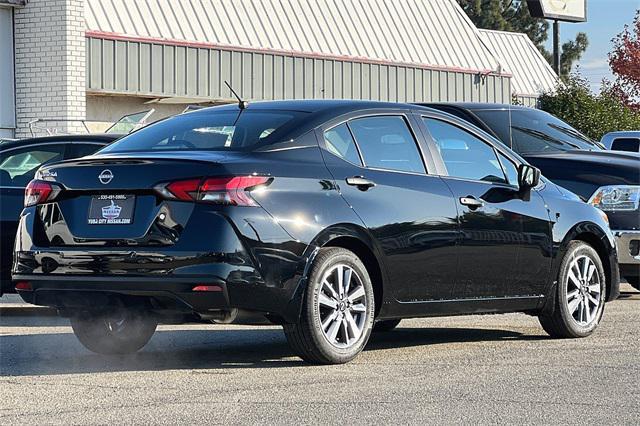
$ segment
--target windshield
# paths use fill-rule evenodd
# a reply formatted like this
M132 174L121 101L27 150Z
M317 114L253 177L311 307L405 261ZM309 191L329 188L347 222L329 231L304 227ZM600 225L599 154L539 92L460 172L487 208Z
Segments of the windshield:
M601 146L559 119L543 111L533 109L529 110L513 109L509 118L509 110L477 110L473 112L488 125L498 136L502 140L519 154L575 150L601 150ZM508 125L511 119L511 133Z
M150 110L144 111L123 116L115 123L104 132L110 134L127 134L143 126L149 117L156 110L152 109Z
M225 110L226 111L197 111L176 116L145 127L121 139L100 151L100 153L112 153L142 151L187 151L191 150L238 151L245 151L255 147L272 143L276 131L284 125L304 113L287 111L253 111L247 110L242 112Z

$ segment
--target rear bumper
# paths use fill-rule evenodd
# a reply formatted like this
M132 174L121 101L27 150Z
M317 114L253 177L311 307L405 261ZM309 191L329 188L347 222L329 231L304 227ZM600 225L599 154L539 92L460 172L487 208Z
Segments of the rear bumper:
M193 313L204 313L215 310L226 310L231 309L226 285L220 281L206 282L171 278L105 277L83 276L68 276L63 279L33 275L14 275L14 281L27 281L31 285L32 291L17 291L26 303L54 307L60 309L97 309L108 305L113 297L128 296L146 298L157 311L172 311L186 314ZM215 291L192 291L196 285L206 285L219 290Z
M249 285L237 283L229 283L219 279L209 280L194 278L155 277L71 276L59 277L15 274L13 282L26 281L32 286L30 291L21 290L17 291L25 302L70 311L100 309L110 305L117 299L141 300L154 311L163 315L196 315L204 318L217 312L238 309L275 315L286 321L295 320L298 313L295 291L259 285ZM195 286L208 286L208 291L194 291Z
M627 231L619 230L614 232L618 254L618 260L620 267L623 276L640 276L640 231Z

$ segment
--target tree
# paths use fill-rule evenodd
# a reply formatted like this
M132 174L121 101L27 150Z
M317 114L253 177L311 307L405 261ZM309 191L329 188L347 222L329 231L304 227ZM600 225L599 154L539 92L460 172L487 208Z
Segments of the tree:
M575 41L568 41L562 45L561 54L561 60L560 75L565 79L570 76L573 63L580 59L588 46L588 39L585 33L581 32L576 35Z
M609 63L615 78L612 90L625 101L628 105L640 110L640 10L638 10L635 18L631 27L625 25L624 30L612 40L614 46L613 50L609 55Z
M526 33L549 63L553 63L552 54L544 47L549 35L549 23L544 19L532 17L524 0L457 0L461 7L478 28ZM574 61L578 61L588 45L588 39L586 33L578 33L575 40L568 41L562 46L561 65L561 77L569 77Z
M619 98L610 84L605 84L598 95L591 92L589 82L585 79L577 75L573 75L568 78L553 91L545 94L540 98L540 108L558 117L593 139L600 140L603 135L612 131L625 130L636 130L640 128L640 112L629 107Z

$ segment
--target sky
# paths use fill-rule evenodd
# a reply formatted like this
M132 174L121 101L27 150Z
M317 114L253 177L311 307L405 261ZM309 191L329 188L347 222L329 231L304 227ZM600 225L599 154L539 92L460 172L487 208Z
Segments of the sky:
M608 54L614 46L610 40L623 30L625 24L631 24L636 12L640 7L640 0L587 0L587 23L560 23L560 34L561 44L570 39L575 39L576 32L584 32L588 35L589 46L579 62L580 73L590 81L593 90L598 90L603 77L612 80L612 75L608 63ZM552 32L550 27L547 49L552 52Z

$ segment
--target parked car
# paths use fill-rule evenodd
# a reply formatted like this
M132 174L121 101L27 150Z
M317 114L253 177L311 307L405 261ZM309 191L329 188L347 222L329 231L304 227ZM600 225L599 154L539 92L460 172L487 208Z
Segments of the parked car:
M605 150L600 144L591 140L566 123L543 111L517 106L466 103L468 104L426 104L432 107L452 114L469 122L498 138L522 156L526 161L540 169L545 177L580 196L583 200L606 212L617 239L621 275L633 286L640 291L640 154Z
M321 363L347 363L363 349L374 326L389 330L403 318L478 313L526 312L538 316L546 332L557 337L583 337L592 333L601 319L605 302L619 295L615 243L604 213L540 176L539 171L489 135L453 116L420 106L359 101L278 101L253 104L243 111L233 104L193 111L148 126L83 159L43 167L27 189L15 252L13 279L22 298L29 303L54 307L70 319L75 334L88 349L105 354L134 352L147 344L159 322L179 323L196 320L211 320L224 323L266 321L282 325L292 349L305 360Z
M24 195L25 187L33 178L37 169L44 165L57 161L79 157L93 153L119 137L115 135L66 135L25 139L3 142L0 147L0 224L0 296L4 293L15 292L11 280L11 268L14 242L20 213L23 208Z
M606 149L617 151L640 152L640 131L619 131L609 133L603 136L600 143L607 148Z

